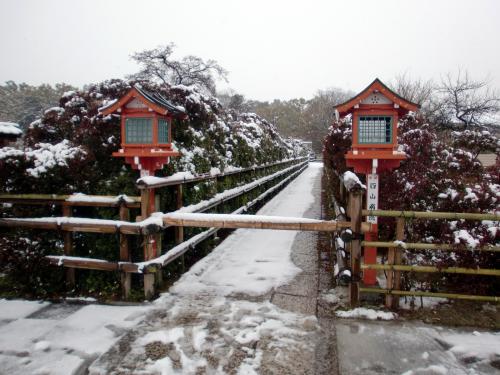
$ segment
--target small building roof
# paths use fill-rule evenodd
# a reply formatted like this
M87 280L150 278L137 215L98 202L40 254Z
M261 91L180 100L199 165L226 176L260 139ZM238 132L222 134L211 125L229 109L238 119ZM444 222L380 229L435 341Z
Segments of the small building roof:
M178 106L176 106L163 96L162 94L145 89L138 85L134 85L123 97L107 106L100 109L100 114L107 115L113 113L135 98L139 100L154 111L163 115L169 114L173 116L182 118L186 116L185 110Z
M9 122L0 122L0 136L4 137L15 138L21 136L22 132L19 125L17 123Z
M356 105L358 105L365 99L373 93L379 93L383 95L395 104L407 111L415 111L420 108L420 105L409 101L402 97L398 94L393 91L377 78L363 90L352 98L343 103L337 105L335 108L341 116L350 113Z

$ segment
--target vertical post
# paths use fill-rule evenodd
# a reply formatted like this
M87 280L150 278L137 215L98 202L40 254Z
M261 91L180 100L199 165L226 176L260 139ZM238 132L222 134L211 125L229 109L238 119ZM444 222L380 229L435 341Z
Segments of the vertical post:
M405 223L405 219L406 218L402 217L397 218L396 233L396 240L403 241L404 239ZM401 271L394 271L394 280L393 285L394 283L393 290L401 290ZM395 255L394 264L399 265L402 263L402 250L399 248L395 248ZM399 296L393 296L392 307L396 309L399 307Z
M131 261L129 245L128 237L126 234L120 233L119 237L120 255L120 261L128 262ZM122 296L125 300L129 298L131 287L131 274L126 272L121 272L121 278ZM119 214L120 220L125 221L130 221L130 215L129 208L126 206L125 202L121 202L119 209Z
M180 184L176 186L176 208L177 210L183 207L183 186L184 185ZM181 244L184 240L184 228L181 226L176 226L175 229L175 240L176 244ZM181 260L181 264L182 272L186 271L185 270L185 259L183 254L180 258Z
M152 193L150 189L145 188L141 190L141 216L142 220L146 219L150 216L151 212L151 193ZM154 236L150 235L145 235L147 236L143 236L144 246L144 259L145 261L149 260L153 258L155 253L154 248ZM144 274L144 291L146 299L151 299L154 295L155 291L155 287L154 283L155 279L154 274Z
M73 255L73 234L69 231L65 231L63 235L64 241L64 255L69 256ZM69 286L73 287L75 284L75 268L66 268L65 272L66 278L66 282ZM63 216L68 217L72 217L72 206L65 204L62 207Z
M345 205L345 200L346 190L344 185L342 176L339 176L340 187L339 190L339 198L340 198L339 202L341 206Z
M350 207L351 229L355 236L351 243L351 263L352 281L350 285L349 294L351 308L359 305L359 287L361 272L361 241L358 235L361 233L362 211L362 192L358 191L350 192Z
M155 248L152 250L155 250L155 256L153 257L158 257L162 255L162 234L161 232L154 235L154 244ZM152 190L154 202L154 212L157 212L161 211L160 204L160 196L158 195L154 195L154 190ZM163 284L163 276L162 271L160 268L156 274L155 273L156 278L156 282L159 287Z
M366 198L366 208L369 210L378 210L379 181L379 177L376 173L366 174L367 187ZM378 219L376 216L367 216L367 222L372 223L373 230L370 232L365 234L365 240L370 241L377 241L378 235L378 231L377 227ZM377 247L364 247L364 264L376 264L377 260ZM377 281L376 276L378 271L365 269L363 275L363 281L365 285L376 285ZM376 158L373 162L377 165Z

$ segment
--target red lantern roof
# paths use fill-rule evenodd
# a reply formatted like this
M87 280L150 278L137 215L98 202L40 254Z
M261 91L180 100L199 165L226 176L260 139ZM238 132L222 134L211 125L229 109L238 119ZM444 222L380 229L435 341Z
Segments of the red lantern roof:
M376 78L373 82L357 95L343 103L336 106L335 109L341 117L353 112L354 109L359 108L368 104L361 103L371 95L379 93L392 103L393 108L397 108L400 116L412 111L417 111L420 107L420 105L409 101L399 95L386 86L383 82Z
M100 113L105 116L121 110L121 108L131 101L136 99L155 112L162 115L167 115L178 118L185 119L187 115L184 109L180 106L176 106L159 93L146 90L138 85L136 85L131 89L129 90L127 94L115 102L105 107L100 109Z

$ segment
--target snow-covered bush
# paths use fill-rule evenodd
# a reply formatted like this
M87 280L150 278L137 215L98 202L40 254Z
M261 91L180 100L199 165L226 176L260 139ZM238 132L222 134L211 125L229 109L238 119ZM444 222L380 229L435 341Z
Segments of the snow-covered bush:
M112 80L87 87L84 91L71 91L63 94L57 107L47 108L42 118L32 122L25 134L25 144L22 150L9 147L0 148L0 193L44 193L61 194L79 192L90 194L118 194L137 195L138 191L135 185L139 173L125 164L123 158L112 157L112 153L120 148L120 115L101 116L99 108L121 97L136 83L119 80ZM182 106L190 118L186 121L174 120L173 135L175 146L183 156L176 158L162 170L156 173L160 176L185 171L193 174L219 171L262 164L297 157L305 154L299 141L283 139L277 132L275 126L255 114L228 112L224 111L216 98L201 93L190 87L180 85L169 87L146 82L139 82L147 89L160 92L177 106ZM39 257L30 257L31 251L54 254L60 239L60 233L54 233L42 244L35 245L15 240L18 236L17 232L7 232L0 234L0 256L9 260L1 263L0 273L6 272L21 284L36 290L35 279L23 278L16 270L45 268ZM102 259L117 260L118 250L117 237L79 233L74 235L74 255L79 256L90 256ZM225 188L231 188L259 175L262 171L253 174L228 176L216 182L210 181L188 186L184 189L184 204L195 203ZM78 275L85 274L77 282L80 291L93 292L120 288L115 274L87 271L78 271ZM59 207L15 208L2 211L2 216L41 216L60 215ZM101 209L97 212L91 208L77 207L74 212L75 216L98 216L102 218L117 219L117 211ZM159 189L164 211L175 208L175 196L172 189ZM140 238L131 248L133 260L141 260ZM164 246L172 245L174 234L168 234L163 241ZM232 210L244 203L243 199L226 203L237 205ZM35 231L29 231L29 237L36 236ZM187 238L192 232L188 228L185 232ZM20 252L13 251L13 246L17 246ZM275 172L271 167L266 173Z
M498 169L486 170L476 159L478 151L494 149L499 141L490 134L483 133L473 135L474 139L469 138L471 131L453 134L453 143L444 138L419 116L408 115L398 123L398 143L407 155L407 159L403 161L397 170L381 173L380 200L380 209L392 210L438 211L457 212L500 212L500 174ZM480 246L500 243L500 222L478 221L411 220L407 222L407 242L452 243L469 251L437 251L407 252L409 263L445 266L494 268L498 263L499 257L493 253L473 251ZM332 124L324 145L324 154L325 166L336 174L345 172L346 168L344 156L351 146L351 132L349 119ZM394 240L394 220L380 218L379 230L381 239ZM494 283L492 279L476 277L474 283L476 288L491 288ZM447 280L463 277L447 275ZM435 277L433 281L442 280L440 275ZM336 185L331 189L338 190Z
M122 159L112 157L111 153L119 148L120 138L120 122L118 114L104 117L98 112L100 107L124 95L135 82L119 80L111 80L87 87L84 91L67 91L60 99L59 106L47 109L42 118L35 121L30 125L25 137L26 148L22 150L4 148L0 150L1 180L4 192L68 193L75 191L83 191L89 194L132 194L135 189L136 172L125 166ZM282 138L277 132L275 126L255 114L225 113L216 98L200 93L196 89L182 85L172 86L159 85L148 82L140 82L145 88L160 92L175 104L184 108L190 117L187 121L175 121L173 139L182 156L173 160L159 175L169 175L178 171L188 171L194 173L204 173L216 168L222 171L229 167L246 167L299 156L302 151L298 144Z

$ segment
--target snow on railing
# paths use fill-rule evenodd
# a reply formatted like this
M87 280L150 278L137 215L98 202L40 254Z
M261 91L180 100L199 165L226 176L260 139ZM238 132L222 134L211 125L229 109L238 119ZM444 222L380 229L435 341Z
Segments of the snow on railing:
M226 171L217 173L214 171L207 173L196 175L189 172L178 172L171 176L167 177L161 177L149 176L143 177L137 180L137 185L140 189L147 188L157 188L200 181L220 178L231 175L245 172L258 170L271 167L293 162L299 162L308 159L304 157L303 158L285 159L277 162L243 168L228 168Z

